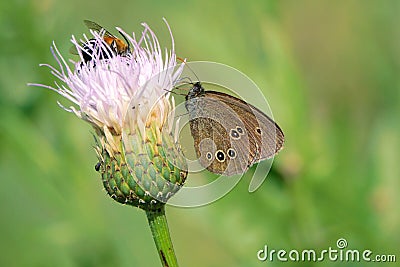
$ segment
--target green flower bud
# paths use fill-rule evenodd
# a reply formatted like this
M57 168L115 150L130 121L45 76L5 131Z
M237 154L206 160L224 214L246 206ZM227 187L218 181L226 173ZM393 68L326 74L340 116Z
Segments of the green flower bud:
M123 140L129 144L122 145L122 137L118 151L110 151L109 147L106 142L107 138L103 135L96 139L96 150L98 155L100 166L99 171L102 177L103 185L108 195L118 202L138 207L146 210L155 209L166 203L184 184L187 174L187 165L179 144L175 143L172 134L160 132L154 122L150 126L146 126L145 136L139 135L140 131L136 131L137 134L130 134Z

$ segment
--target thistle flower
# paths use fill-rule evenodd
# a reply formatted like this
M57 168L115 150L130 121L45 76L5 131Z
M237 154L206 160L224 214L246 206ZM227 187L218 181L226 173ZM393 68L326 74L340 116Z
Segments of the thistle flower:
M184 183L187 175L186 164L176 137L173 132L173 118L174 100L166 90L171 89L179 78L183 66L177 67L172 34L168 25L172 41L172 48L163 52L156 36L147 24L142 24L144 28L141 37L137 40L134 34L130 36L118 28L130 44L132 51L123 55L113 54L108 43L104 41L104 32L91 31L92 39L85 36L83 40L78 41L73 36L71 40L80 58L78 62L72 62L72 69L53 42L51 49L59 67L41 64L50 68L51 72L59 81L53 86L38 84L30 84L52 89L76 105L68 108L58 105L94 126L96 148L99 163L96 167L101 174L104 187L109 195L118 202L135 206L146 210L154 237L156 230L152 225L155 221L164 219L164 205L170 197L174 195ZM163 256L158 248L162 261L167 260L170 265L174 260L169 261L167 251ZM92 60L86 61L83 56L87 57L88 50Z

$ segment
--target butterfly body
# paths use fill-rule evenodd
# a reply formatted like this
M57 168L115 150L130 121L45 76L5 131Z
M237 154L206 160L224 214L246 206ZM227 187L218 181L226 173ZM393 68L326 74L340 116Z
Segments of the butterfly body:
M212 172L229 176L246 172L251 165L265 159L271 158L282 148L284 140L284 136L282 131L276 123L260 110L240 99L221 92L211 91L205 91L200 82L196 82L186 96L185 106L189 113L190 130L194 140L195 151L199 159L200 164Z

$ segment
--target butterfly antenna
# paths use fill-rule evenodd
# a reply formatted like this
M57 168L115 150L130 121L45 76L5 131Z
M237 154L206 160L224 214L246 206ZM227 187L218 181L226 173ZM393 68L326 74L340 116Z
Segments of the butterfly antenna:
M188 76L184 77L183 77L179 79L178 79L176 83L178 84L182 82L182 83L187 84L193 85L193 83L190 77ZM168 92L183 96L186 96L186 94L177 93L174 91L173 90L187 90L183 88L179 88L180 85L176 86L174 86L172 90L165 89L162 89ZM190 82L183 81L187 79Z
M187 61L179 57L177 57L177 59L186 65L190 71L195 76L198 82L199 81L200 83L200 79L199 78L193 70L188 64L189 63L185 62ZM193 85L193 83L189 77L190 83L191 84Z
M164 91L178 95L185 96L187 95L185 94L178 93L172 90L164 89L163 88ZM179 89L175 87L174 89Z
M183 77L177 80L177 83L184 82L189 84L193 84L193 83L190 77L188 76L184 77ZM187 79L189 82L186 82L183 80Z

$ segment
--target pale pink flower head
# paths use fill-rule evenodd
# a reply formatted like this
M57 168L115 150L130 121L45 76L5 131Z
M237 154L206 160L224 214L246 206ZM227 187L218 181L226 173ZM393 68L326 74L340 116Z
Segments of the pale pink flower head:
M177 67L173 36L167 23L172 42L172 49L162 49L155 34L147 24L143 23L144 30L138 40L133 32L132 36L117 27L119 31L129 43L130 51L124 55L116 54L104 40L104 31L97 32L91 30L91 38L84 36L79 42L73 35L71 41L81 60L67 62L53 42L51 50L58 64L54 67L48 64L41 64L50 68L52 74L60 81L56 81L54 86L39 84L30 84L52 89L76 105L67 108L60 104L65 110L75 113L80 118L90 123L105 134L120 135L124 130L131 129L131 133L138 126L149 123L149 118L156 121L160 128L163 128L168 121L174 108L174 100L170 101L170 96L168 92L178 80L183 66ZM90 53L91 60L85 63L84 56Z

